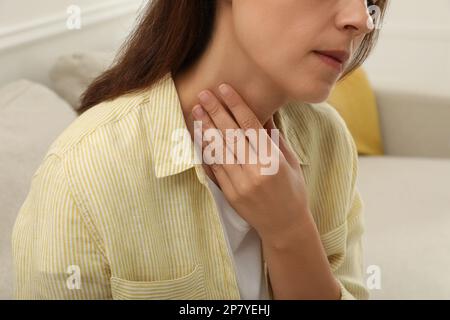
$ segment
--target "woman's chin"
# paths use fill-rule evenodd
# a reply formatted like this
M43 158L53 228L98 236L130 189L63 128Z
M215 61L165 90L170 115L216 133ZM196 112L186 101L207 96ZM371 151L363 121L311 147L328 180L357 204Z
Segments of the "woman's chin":
M329 97L331 92L331 88L327 87L329 88L323 88L319 91L316 87L315 90L311 90L307 92L296 93L294 97L296 101L299 101L307 103L320 103L326 101Z
M303 79L298 76L296 76L284 84L285 88L292 100L297 101L308 103L320 103L326 101L329 97L336 83L333 79L325 79L317 77L312 77L309 79Z

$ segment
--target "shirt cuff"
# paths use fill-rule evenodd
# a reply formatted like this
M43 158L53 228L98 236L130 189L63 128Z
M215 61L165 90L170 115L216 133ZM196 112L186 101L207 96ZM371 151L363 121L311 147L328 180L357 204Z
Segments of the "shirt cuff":
M342 281L337 280L339 284L341 291L341 296L340 300L357 300L344 286L341 282Z

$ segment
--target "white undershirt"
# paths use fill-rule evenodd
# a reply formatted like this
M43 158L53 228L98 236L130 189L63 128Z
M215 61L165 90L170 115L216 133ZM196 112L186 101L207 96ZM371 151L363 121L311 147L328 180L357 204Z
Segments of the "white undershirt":
M233 257L233 261L236 273L240 294L242 300L266 300L270 299L268 295L263 266L261 245L261 241L255 229L248 224L230 205L226 199L223 193L213 181L206 175L211 190L220 213L222 224L225 228L225 232L228 248Z

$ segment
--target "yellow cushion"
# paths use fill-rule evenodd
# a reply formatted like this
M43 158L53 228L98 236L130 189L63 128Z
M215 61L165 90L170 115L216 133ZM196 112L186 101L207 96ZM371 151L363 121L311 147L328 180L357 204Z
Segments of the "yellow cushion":
M381 155L384 153L379 123L378 110L374 93L371 87L366 74L362 68L358 68L344 79L337 83L327 102L334 107L339 113L346 123L355 141L359 154L370 155Z

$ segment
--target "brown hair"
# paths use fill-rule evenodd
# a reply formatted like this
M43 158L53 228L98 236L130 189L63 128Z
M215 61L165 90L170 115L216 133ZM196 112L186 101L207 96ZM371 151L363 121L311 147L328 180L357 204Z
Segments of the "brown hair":
M140 16L135 29L121 48L110 68L104 72L93 81L82 95L81 104L78 109L79 114L99 103L107 100L111 100L124 94L147 88L159 80L169 71L174 75L189 67L200 57L207 45L212 35L215 19L217 0L152 0ZM353 60L341 78L343 78L362 64L371 51L378 37L378 29L366 35ZM384 15L388 0L378 0L376 4Z

